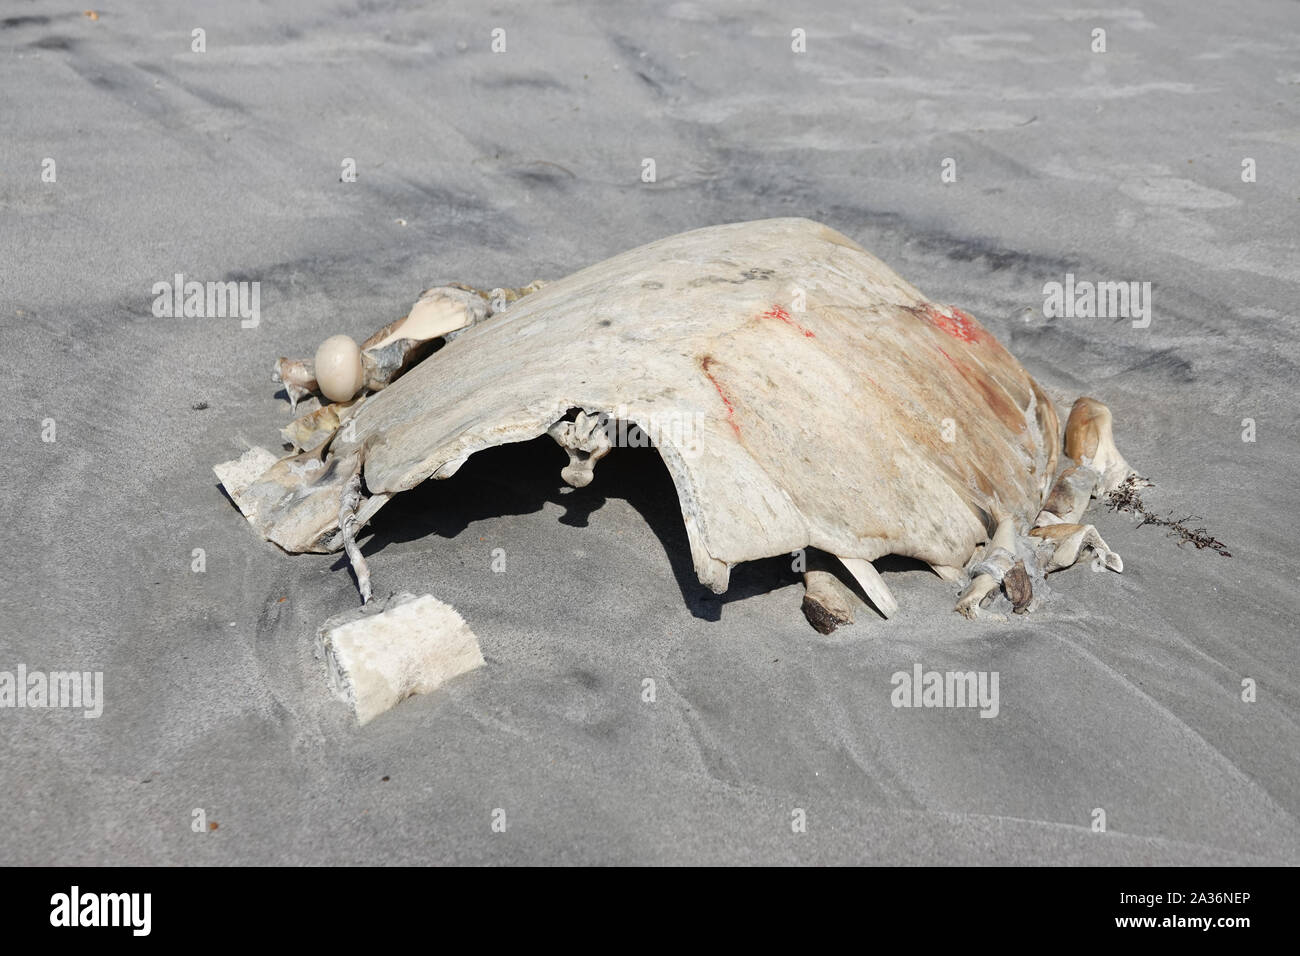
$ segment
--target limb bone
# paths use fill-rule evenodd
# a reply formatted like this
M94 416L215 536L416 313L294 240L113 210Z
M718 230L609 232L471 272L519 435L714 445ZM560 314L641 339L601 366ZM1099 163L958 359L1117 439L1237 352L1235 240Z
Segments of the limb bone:
M1064 445L1064 453L1076 463L1089 465L1101 475L1093 494L1107 493L1115 489L1133 471L1115 446L1112 427L1112 414L1107 406L1093 398L1081 397L1075 403L1067 421Z
M1030 534L1055 546L1052 555L1044 567L1044 571L1049 573L1069 567L1076 563L1084 552L1089 551L1097 555L1106 567L1118 573L1123 572L1123 562L1118 554L1110 550L1092 524L1062 523L1031 529Z
M972 582L960 593L955 609L964 616L973 619L976 615L977 609L989 599L998 588L1006 574L1014 566L1015 528L1013 519L1007 517L999 521L986 554L983 559L971 567Z
M805 593L802 604L802 609L810 624L821 634L829 634L838 627L854 623L854 606L863 607L861 599L832 573L824 570L809 570L804 573Z
M355 575L363 604L369 603L371 597L371 588L370 575L366 561L356 541L357 521L357 512L362 500L360 471L359 470L348 480L341 497L338 522L342 535L344 547Z

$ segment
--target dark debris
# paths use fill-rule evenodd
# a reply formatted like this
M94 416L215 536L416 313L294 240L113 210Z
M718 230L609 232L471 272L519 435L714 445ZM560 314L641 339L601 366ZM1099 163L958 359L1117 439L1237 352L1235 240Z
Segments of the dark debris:
M1165 516L1159 516L1147 509L1138 489L1153 486L1152 482L1140 476L1130 475L1122 484L1108 495L1107 503L1110 510L1135 514L1141 517L1140 527L1148 524L1168 529L1168 535L1179 538L1179 545L1189 542L1195 545L1198 550L1208 548L1225 557L1232 556L1224 544L1214 537L1203 527L1189 527L1189 522L1202 520L1199 516L1189 515L1179 519L1172 518L1173 510Z

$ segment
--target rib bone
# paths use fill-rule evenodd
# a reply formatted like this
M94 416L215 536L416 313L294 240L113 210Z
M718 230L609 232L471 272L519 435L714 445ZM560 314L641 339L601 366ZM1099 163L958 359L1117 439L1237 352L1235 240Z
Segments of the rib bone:
M898 604L883 579L869 560L837 556L861 586L877 609L886 619L892 616L898 611Z

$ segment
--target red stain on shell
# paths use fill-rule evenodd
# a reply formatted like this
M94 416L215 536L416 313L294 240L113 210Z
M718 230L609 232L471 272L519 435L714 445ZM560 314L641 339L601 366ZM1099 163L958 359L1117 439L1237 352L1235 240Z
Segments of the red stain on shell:
M949 307L952 315L946 314L927 302L923 307L922 315L932 326L959 340L971 344L984 341L988 338L988 334L972 316L955 307Z
M774 305L771 309L761 314L763 318L771 318L778 319L795 328L802 332L805 337L814 338L816 334L794 321L786 310L778 305Z
M715 377L710 370L715 361L712 356L706 355L700 359L700 365L705 375L713 385L718 393L724 405L728 421L736 434L740 436L740 429L734 418L734 406Z
M986 372L981 369L962 365L955 360L941 347L937 347L939 351L968 384L976 391L1007 428L1015 431L1023 427L1023 412L1012 402L998 383Z
M947 359L950 364L960 372L963 371L963 367L956 362L942 347L936 346L941 354Z

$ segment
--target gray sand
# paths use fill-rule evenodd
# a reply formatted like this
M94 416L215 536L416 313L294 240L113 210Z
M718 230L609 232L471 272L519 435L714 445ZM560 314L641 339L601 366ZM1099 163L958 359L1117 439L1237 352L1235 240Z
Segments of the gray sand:
M0 863L844 862L1029 864L1295 863L1300 842L1300 699L1297 695L1296 379L1300 7L1252 1L1063 14L1032 2L923 5L828 3L819 14L773 2L593 8L561 3L429 10L416 3L273 4L220 0L191 13L159 0L106 9L95 22L64 3L12 3L0 25L0 347L4 360L0 669L103 671L106 702L98 720L64 710L0 709ZM965 621L951 611L956 589L917 567L886 573L902 612L820 637L802 620L801 587L784 558L739 568L721 600L694 583L671 484L655 452L616 451L583 492L562 492L559 450L545 441L481 455L453 480L420 488L381 513L366 547L378 591L428 592L456 606L477 632L489 665L358 730L328 692L310 641L317 624L358 600L340 556L289 556L260 540L217 487L210 466L275 439L290 413L267 375L276 355L309 355L327 334L368 335L444 278L489 287L559 276L643 242L702 225L785 214L819 219L852 236L932 297L975 313L1066 408L1085 392L1112 406L1120 450L1151 479L1150 508L1198 514L1234 557L1198 551L1095 505L1090 518L1127 563L1123 576L1077 568L1053 577L1053 603L1026 619ZM1001 714L892 708L890 675L920 662L927 668L998 671ZM1042 286L1066 276L1154 284L1150 328L1119 318L1044 319ZM151 288L174 276L261 281L261 320L155 318ZM791 53L791 28L807 29L807 53ZM358 182L339 182L344 157L357 160ZM1090 51L1092 28L1107 29L1107 53ZM939 181L943 158L956 158L957 182ZM506 549L507 572L491 573L491 549ZM193 27L206 29L207 52L190 52ZM220 829L191 832L196 807ZM496 26L506 28L506 53L488 49ZM1256 160L1258 182L1241 181L1242 158ZM56 159L57 182L41 182L43 158ZM657 183L640 182L645 157L656 160ZM1241 701L1242 679L1257 681L1258 701ZM1106 810L1107 832L1091 832L1093 808ZM206 573L191 572L192 549L205 549ZM794 809L807 811L807 833L791 832Z

